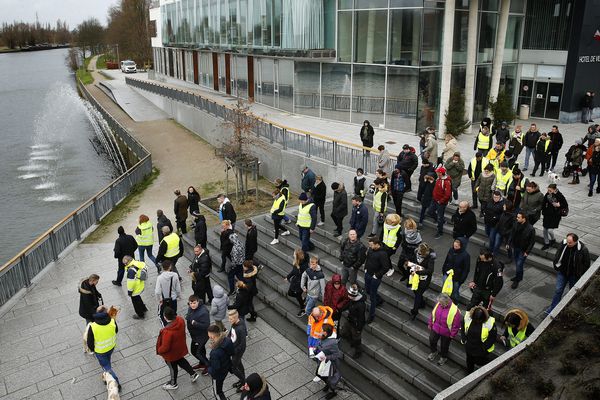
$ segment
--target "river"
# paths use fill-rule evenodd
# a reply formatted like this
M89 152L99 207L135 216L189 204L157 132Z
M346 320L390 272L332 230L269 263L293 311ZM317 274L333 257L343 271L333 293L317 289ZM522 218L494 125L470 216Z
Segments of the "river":
M115 175L115 170L111 163L102 155L97 154L91 142L95 134L88 109L77 93L73 75L65 64L66 49L44 51L0 54L0 136L2 140L0 153L0 266L44 232L105 186Z

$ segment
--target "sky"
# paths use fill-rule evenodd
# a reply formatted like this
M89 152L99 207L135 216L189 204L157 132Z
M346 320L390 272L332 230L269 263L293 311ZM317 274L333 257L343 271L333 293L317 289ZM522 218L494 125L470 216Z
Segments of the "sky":
M102 25L106 26L109 7L117 4L120 0L0 0L0 23L18 21L31 22L35 22L36 12L41 23L50 22L53 26L59 18L60 19L67 22L69 29L73 29L81 22L91 17L96 17Z

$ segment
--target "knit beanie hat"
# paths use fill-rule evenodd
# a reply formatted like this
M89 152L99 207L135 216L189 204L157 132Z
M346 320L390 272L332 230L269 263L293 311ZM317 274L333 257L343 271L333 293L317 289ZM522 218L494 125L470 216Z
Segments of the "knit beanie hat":
M255 394L259 392L262 387L263 383L263 381L259 374L255 373L253 373L246 377L246 384L247 384L249 388L249 392Z

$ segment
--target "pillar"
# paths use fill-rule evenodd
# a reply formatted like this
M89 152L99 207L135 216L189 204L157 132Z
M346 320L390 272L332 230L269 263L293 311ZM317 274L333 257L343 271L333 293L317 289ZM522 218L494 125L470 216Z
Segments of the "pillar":
M372 10L368 12L367 32L366 51L365 57L366 63L373 63L374 46L376 25L376 12ZM360 27L356 26L356 30L359 31Z
M449 103L451 84L451 77L454 29L455 7L455 0L447 0L445 7L443 32L442 53L442 63L441 82L440 93L439 120L439 126L438 130L440 134L439 137L443 138L445 129L445 116Z
M469 5L468 30L467 58L466 63L465 99L465 108L467 120L472 122L473 118L475 88L477 48L478 26L478 16L479 0L470 0Z
M505 45L510 5L510 0L501 0L500 13L496 43L492 68L491 82L490 95L490 99L496 100L499 90L502 67L503 56Z

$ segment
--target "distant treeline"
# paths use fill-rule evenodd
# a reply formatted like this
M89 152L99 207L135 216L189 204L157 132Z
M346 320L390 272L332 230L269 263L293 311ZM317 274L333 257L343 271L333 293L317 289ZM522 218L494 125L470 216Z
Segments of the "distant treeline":
M72 33L69 29L67 23L58 19L54 27L49 23L42 24L41 22L29 23L23 22L3 23L0 32L0 47L6 47L12 49L48 45L67 44L72 42Z

